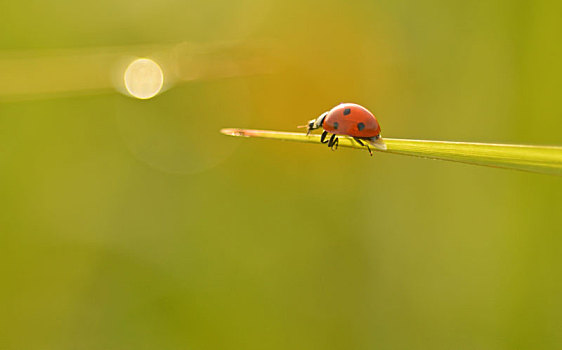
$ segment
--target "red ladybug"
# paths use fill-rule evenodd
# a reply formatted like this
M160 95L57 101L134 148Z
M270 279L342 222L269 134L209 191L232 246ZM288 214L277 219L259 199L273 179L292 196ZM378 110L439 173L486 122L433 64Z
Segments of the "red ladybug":
M321 137L321 143L327 143L332 150L336 149L339 143L337 135L349 136L361 145L366 147L372 156L372 152L368 145L370 144L381 149L386 149L381 137L380 131L381 131L379 123L373 114L365 108L359 105L351 103L343 103L324 113L317 118L310 121L307 126L307 136L311 131L322 127L324 130ZM332 135L329 140L325 140L330 132Z

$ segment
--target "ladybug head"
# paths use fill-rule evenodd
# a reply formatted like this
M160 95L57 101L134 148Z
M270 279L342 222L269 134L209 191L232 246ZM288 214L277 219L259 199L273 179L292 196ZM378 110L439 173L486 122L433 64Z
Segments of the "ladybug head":
M306 126L307 128L307 135L309 135L311 131L319 128L322 127L324 120L328 112L325 112L317 118L315 119L310 120Z

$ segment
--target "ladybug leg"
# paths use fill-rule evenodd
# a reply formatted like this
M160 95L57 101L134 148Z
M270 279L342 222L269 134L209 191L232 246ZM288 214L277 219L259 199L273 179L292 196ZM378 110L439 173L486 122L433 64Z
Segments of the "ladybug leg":
M332 134L328 143L328 147L332 148L333 146L334 141L336 136L334 135L336 134Z
M321 136L321 143L327 143L330 141L325 140L328 134L328 132L326 131L324 131Z
M337 148L339 141L335 134L333 134L330 139L328 143L328 147L329 147L333 150L337 149Z
M366 147L368 150L370 154L370 156L373 156L373 152L372 151L368 145L366 145Z
M353 139L357 142L362 146L366 147L368 150L371 156L373 156L372 150L370 148L367 144L363 143L360 139L356 138Z

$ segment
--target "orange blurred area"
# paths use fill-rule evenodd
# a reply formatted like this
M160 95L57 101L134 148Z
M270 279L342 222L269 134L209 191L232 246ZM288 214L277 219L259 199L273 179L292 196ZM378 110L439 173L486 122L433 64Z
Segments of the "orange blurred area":
M541 0L526 4L503 1L481 3L361 1L350 2L276 1L116 1L80 2L57 0L50 2L4 2L0 14L0 180L0 349L458 349L559 349L562 345L561 269L562 263L562 182L553 177L392 155L342 149L332 152L316 145L226 137L218 132L224 127L292 131L343 101L362 104L376 115L385 137L508 143L560 145L562 62L560 4Z

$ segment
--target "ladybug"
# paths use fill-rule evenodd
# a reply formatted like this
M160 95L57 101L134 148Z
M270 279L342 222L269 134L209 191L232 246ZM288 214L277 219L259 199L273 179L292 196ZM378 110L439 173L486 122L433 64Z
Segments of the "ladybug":
M321 136L321 143L327 143L332 150L336 150L339 142L337 135L347 136L350 137L362 146L366 147L372 157L373 154L371 150L369 144L380 149L387 149L383 141L382 141L380 125L374 115L367 109L357 104L351 103L343 103L333 108L329 111L324 113L317 118L309 121L308 125L302 127L307 127L307 136L311 131L322 127L324 131ZM328 134L332 134L328 141L327 139Z

